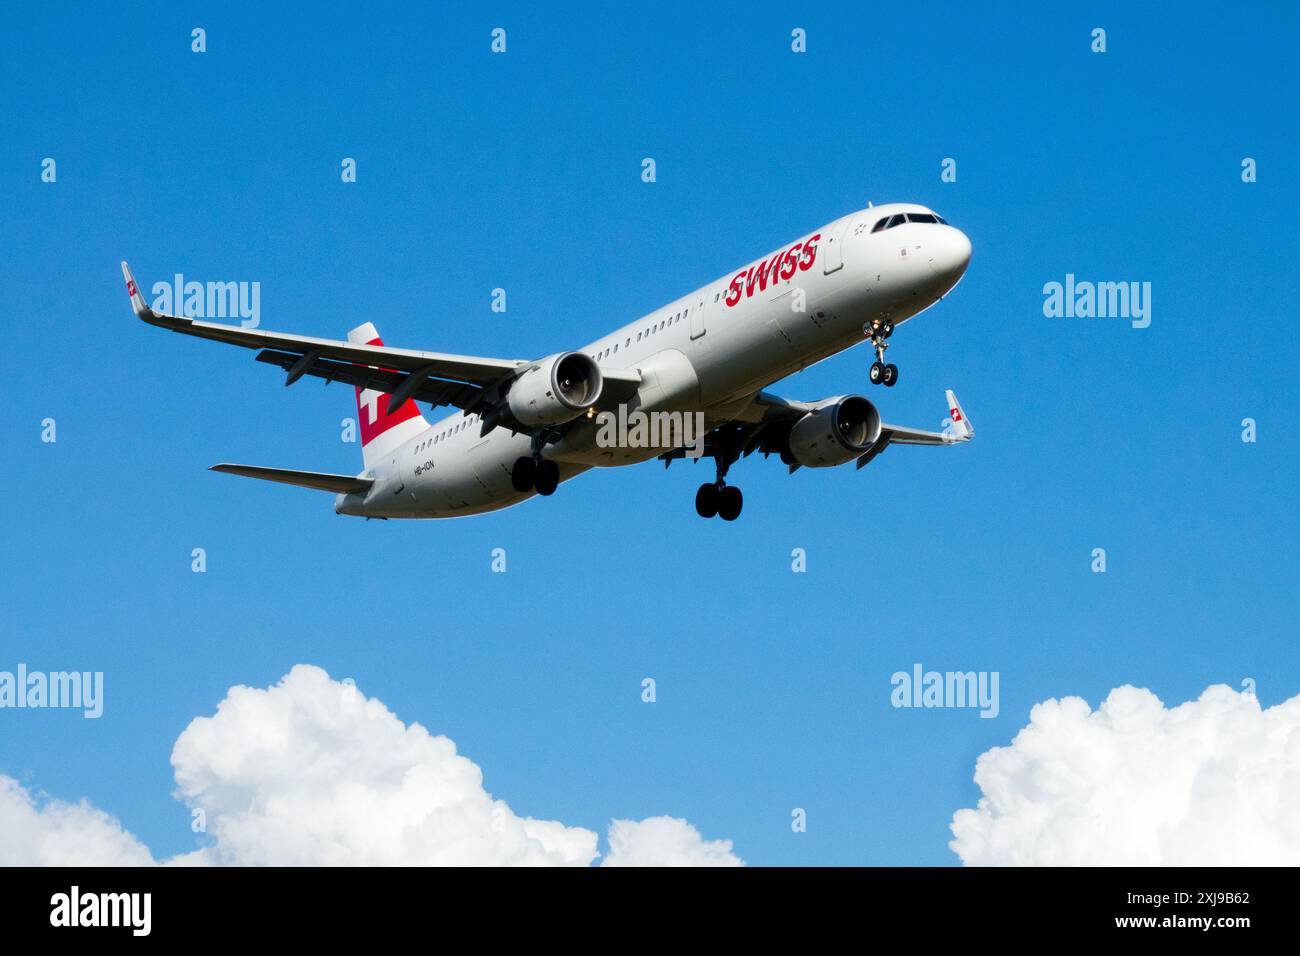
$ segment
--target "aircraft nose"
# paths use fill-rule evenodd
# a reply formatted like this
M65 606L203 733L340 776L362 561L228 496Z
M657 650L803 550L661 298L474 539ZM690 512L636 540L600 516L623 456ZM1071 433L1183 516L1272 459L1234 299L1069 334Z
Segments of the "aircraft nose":
M961 230L950 226L943 226L941 232L926 243L927 250L930 254L929 263L931 269L949 283L949 287L956 284L966 270L971 259L972 247L970 240Z

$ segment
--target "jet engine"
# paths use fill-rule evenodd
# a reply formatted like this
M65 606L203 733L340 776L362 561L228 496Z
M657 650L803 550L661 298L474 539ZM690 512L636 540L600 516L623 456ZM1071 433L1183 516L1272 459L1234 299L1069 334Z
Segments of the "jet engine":
M507 395L507 402L511 416L521 425L529 427L561 424L576 418L597 401L602 390L603 380L598 364L590 357L580 351L554 354L535 363L513 381Z
M789 451L794 463L809 467L827 467L843 464L860 456L870 449L880 437L882 425L878 411L870 401L860 396L848 395L826 400L794 423L789 434Z

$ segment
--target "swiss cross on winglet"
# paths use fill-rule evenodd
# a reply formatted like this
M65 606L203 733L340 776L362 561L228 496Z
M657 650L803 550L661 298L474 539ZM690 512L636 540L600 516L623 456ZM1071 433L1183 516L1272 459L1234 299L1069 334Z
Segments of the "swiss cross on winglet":
M121 264L123 276L132 305L133 310L139 318L152 321L156 318L145 302L137 284L126 262L122 260Z
M952 390L946 390L946 396L953 426L951 430L952 440L961 441L968 441L974 437L974 429L972 424L965 416L959 401Z

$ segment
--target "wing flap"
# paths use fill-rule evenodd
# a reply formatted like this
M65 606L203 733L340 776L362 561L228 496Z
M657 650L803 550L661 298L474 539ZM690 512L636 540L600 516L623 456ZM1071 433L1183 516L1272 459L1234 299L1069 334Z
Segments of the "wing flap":
M320 378L328 382L336 381L361 388L391 393L403 385L410 376L396 371L318 357L313 357L306 365L299 365L306 357L295 353L269 350L257 353L257 361L277 366L289 372L293 378L304 375ZM445 405L465 409L474 403L483 392L479 387L461 382L435 378L425 378L408 397L437 406Z
M882 439L887 439L890 443L916 445L941 445L948 444L961 440L948 433L935 432L893 425L886 423L882 425Z

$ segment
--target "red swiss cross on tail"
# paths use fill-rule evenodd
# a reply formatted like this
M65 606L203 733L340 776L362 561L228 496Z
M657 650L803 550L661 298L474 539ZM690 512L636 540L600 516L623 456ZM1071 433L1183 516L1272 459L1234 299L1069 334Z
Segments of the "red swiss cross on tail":
M389 393L357 387L355 390L364 464L371 469L405 441L428 427L414 400L406 399L397 409L389 410ZM383 343L373 323L366 323L348 333L348 342L379 346Z

